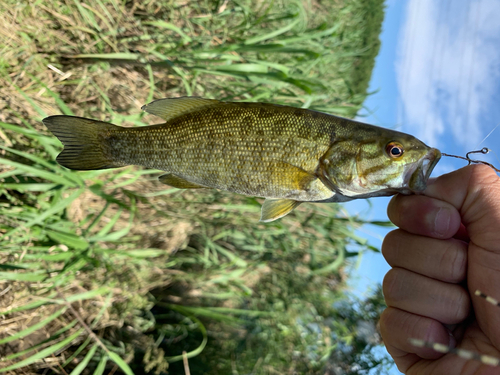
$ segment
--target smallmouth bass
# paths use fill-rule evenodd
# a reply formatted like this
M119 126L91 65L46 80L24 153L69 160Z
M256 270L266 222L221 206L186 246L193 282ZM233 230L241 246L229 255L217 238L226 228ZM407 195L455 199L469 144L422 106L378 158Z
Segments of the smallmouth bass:
M261 221L268 222L283 217L303 202L341 202L361 198L422 192L434 167L441 157L439 150L429 147L411 135L366 124L307 109L260 103L226 102L196 97L182 97L156 100L142 107L144 111L162 118L167 122L162 124L132 128L126 128L97 120L61 115L46 117L43 122L65 147L56 159L59 164L74 170L91 170L137 165L169 172L158 179L163 183L179 188L215 188L241 194L266 198L262 207Z

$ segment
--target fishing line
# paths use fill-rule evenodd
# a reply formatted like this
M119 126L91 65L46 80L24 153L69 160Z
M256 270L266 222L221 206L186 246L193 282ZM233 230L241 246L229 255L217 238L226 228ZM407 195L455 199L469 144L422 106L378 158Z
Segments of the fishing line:
M499 163L500 163L500 158L499 158L497 153L493 150L489 150L494 153L495 156Z
M467 153L465 157L450 154L442 153L443 157L444 156L452 157L468 161L468 166L469 164L474 163L483 164L488 166L495 170L495 171L500 173L500 169L498 169L491 164L487 162L480 160L471 159L469 156L470 154L479 153L484 154L488 154L490 151L490 149L485 147L479 150L474 150Z
M477 148L490 137L495 130L500 126L500 121L484 138L481 142L479 142L477 146L476 146L473 148ZM489 151L493 153L500 164L500 160L496 152L495 151L490 149Z
M478 143L478 144L475 148L479 147L488 137L490 137L493 132L500 126L500 121L485 137L482 141Z

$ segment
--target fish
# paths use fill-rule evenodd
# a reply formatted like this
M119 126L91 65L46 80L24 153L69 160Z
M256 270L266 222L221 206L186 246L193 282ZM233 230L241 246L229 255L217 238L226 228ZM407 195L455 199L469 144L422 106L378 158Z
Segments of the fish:
M262 206L260 222L269 222L285 216L303 202L340 202L371 197L418 193L424 190L432 170L441 157L440 151L430 147L411 135L312 110L273 104L253 102L226 102L198 97L179 97L156 100L142 107L144 111L162 118L166 123L136 127L123 127L97 120L65 115L50 116L41 121L65 146L56 159L59 164L72 170L93 170L137 165L167 172L159 177L159 182L181 189L201 189L213 188L250 196L265 198Z

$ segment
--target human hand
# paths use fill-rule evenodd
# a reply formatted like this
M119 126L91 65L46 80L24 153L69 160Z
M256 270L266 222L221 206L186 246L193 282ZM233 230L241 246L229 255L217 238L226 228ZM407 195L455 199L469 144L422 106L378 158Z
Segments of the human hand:
M409 342L410 337L461 348L500 358L500 309L481 298L473 296L477 289L500 300L500 179L491 168L475 164L431 180L423 195L395 196L389 204L388 213L390 220L400 228L387 235L382 246L384 256L392 268L385 277L383 284L384 295L388 307L381 316L380 325L382 337L389 353L394 359L400 371L406 374L441 375L445 374L478 375L500 374L500 369L472 360L467 360L450 353L446 354L439 353L429 348L416 347Z

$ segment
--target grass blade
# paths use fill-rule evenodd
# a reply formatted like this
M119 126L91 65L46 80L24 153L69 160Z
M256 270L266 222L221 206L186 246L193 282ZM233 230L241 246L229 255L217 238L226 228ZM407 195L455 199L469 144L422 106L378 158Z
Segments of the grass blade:
M87 366L94 355L99 345L95 344L89 351L82 361L78 364L70 374L71 375L80 375Z
M10 237L14 234L23 229L28 228L34 225L43 222L47 218L56 213L64 209L80 195L82 194L85 189L81 188L74 192L68 197L60 201L55 203L50 209L48 209L35 218L25 223L20 225L4 234L2 237Z
M65 178L60 176L57 174L40 169L36 167L27 166L27 165L9 160L10 159L0 158L0 163L6 165L17 168L21 171L30 175L54 182L55 183L71 187L75 187L75 183L73 181L69 181Z
M33 325L22 331L16 333L1 340L0 339L0 344L4 344L27 336L28 335L45 326L49 323L54 320L65 312L67 308L62 308L49 316L45 319Z
M116 363L125 374L130 375L134 375L133 371L131 369L127 363L117 354L113 352L108 352L108 355L111 360Z
M290 30L297 25L300 21L300 19L297 19L293 22L288 24L277 30L276 30L264 35L260 35L252 38L247 39L244 43L246 45L255 44L263 41L269 39L275 38L275 37L285 33Z
M208 337L207 332L205 327L201 322L201 321L194 316L193 317L192 315L188 317L193 320L198 326L203 336L203 338L201 344L195 349L185 354L186 358L191 358L201 353L205 347L208 341ZM170 362L174 362L178 361L183 360L184 356L185 355L180 355L176 356L173 356L165 358ZM171 308L175 309L179 308L172 305ZM182 308L180 308L179 311L182 312Z
M64 347L68 345L81 334L85 330L82 328L70 336L58 343L42 350L34 354L28 358L10 366L0 369L0 373L10 371L24 367L34 363L43 359L53 354L58 351L62 350Z
M106 365L107 361L109 360L109 356L106 355L102 357L97 366L95 371L94 371L93 375L103 375Z

